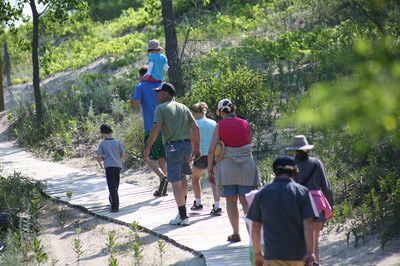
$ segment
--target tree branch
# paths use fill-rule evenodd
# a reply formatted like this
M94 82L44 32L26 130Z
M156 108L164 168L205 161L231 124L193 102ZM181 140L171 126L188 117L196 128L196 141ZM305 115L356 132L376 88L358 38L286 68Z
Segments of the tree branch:
M40 16L45 13L50 6L51 4L51 0L47 5L42 12L39 13L39 17Z

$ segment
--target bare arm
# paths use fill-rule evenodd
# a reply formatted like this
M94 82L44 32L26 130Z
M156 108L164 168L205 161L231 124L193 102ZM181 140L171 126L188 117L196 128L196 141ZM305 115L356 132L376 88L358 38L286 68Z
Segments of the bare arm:
M261 249L261 231L262 223L257 222L253 221L252 230L252 237L253 245L254 249L255 263L257 266L262 265L260 266L264 265L264 260L263 253Z
M214 154L217 143L220 138L219 135L218 128L218 124L214 129L208 152L208 169L207 167L208 174L208 178L210 183L215 184L214 170L213 170Z
M159 133L161 129L161 124L159 123L154 123L150 133L149 136L147 144L144 151L144 155L143 155L145 160L150 160L148 156L150 153L150 149L153 144L157 138Z
M121 160L125 160L127 156L126 152L123 152L121 155Z
M104 166L103 162L102 157L101 155L97 155L97 161L100 167L103 168L104 168Z
M194 157L194 160L198 160L201 156L200 145L200 131L198 126L196 122L192 122L190 123L191 135L191 140L193 148L192 157Z
M308 218L304 220L303 219L304 235L304 236L306 244L306 252L307 252L303 258L303 262L307 264L317 260L316 259L314 253L315 248L313 238L313 218Z
M137 108L141 105L141 101L136 99L132 99L131 101L130 99L130 104L135 108Z

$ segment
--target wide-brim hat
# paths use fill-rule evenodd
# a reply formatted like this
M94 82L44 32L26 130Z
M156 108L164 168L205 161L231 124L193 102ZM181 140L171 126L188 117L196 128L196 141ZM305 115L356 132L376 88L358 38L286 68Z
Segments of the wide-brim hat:
M304 135L297 135L292 138L292 142L290 146L290 147L285 148L288 150L309 150L313 149L314 145L307 144L309 143Z
M158 50L163 50L163 49L160 45L159 41L157 40L150 40L149 42L147 51Z

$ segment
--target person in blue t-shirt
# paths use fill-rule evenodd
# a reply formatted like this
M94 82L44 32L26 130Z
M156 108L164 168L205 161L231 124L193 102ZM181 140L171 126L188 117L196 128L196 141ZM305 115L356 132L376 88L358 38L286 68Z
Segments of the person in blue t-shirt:
M163 54L159 53L164 49L160 46L160 43L156 40L150 40L149 45L147 50L150 54L148 58L148 69L146 73L141 79L141 81L160 82L164 79L164 77L163 70L167 71L169 67L168 65L168 61L167 57Z
M153 125L154 115L155 110L158 105L158 102L156 97L157 93L152 89L157 88L161 85L161 82L151 82L143 81L136 86L135 91L131 98L131 104L134 108L138 108L141 104L144 123L144 144L147 145L148 138ZM166 176L167 175L165 149L162 140L162 135L160 133L151 148L151 152L149 156L150 160L146 162L149 167L160 179L160 187L154 192L154 196L167 196L167 188L168 182ZM148 69L147 66L142 66L139 70L140 77L144 76Z

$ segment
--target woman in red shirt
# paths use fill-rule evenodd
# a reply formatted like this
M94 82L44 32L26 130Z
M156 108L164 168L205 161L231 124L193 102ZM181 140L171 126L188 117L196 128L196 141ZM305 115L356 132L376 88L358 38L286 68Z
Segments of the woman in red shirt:
M228 241L235 242L241 241L239 230L239 220L238 199L242 206L245 215L248 210L248 204L244 195L260 185L260 180L257 169L252 156L251 149L251 129L248 121L237 117L234 113L237 107L228 99L224 99L219 102L217 114L223 118L215 128L213 134L208 153L208 173L209 183L216 184L220 196L226 198L227 210L228 216L234 233L228 237ZM222 159L216 163L215 172L212 166L213 165L215 148L219 140L223 141L225 145L225 150Z

